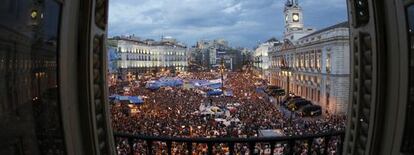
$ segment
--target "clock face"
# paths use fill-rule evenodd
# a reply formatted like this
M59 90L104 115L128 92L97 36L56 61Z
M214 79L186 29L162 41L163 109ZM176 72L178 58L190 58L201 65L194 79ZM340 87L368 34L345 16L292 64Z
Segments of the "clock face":
M295 22L299 21L299 15L297 14L293 14L292 18L293 16L293 21Z

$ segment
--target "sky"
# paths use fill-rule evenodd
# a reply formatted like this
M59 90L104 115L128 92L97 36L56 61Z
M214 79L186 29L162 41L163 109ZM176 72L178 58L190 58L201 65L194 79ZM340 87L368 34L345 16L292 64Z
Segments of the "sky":
M109 36L126 35L133 35L146 39L153 39L158 40L163 36L170 36L190 46L194 45L199 39L210 40L222 38L228 40L231 46L236 47L241 47L252 48L274 36L281 41L283 35L284 23L283 9L286 0L109 0ZM348 20L346 0L299 0L299 3L302 7L304 15L304 23L306 27L319 29Z

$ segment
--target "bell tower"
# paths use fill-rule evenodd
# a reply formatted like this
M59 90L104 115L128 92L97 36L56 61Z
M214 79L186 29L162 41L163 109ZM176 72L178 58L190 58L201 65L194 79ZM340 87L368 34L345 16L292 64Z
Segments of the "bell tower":
M302 9L299 5L299 4L298 0L287 0L285 6L284 12L285 18L285 34L288 32L298 31L303 30L304 25L303 22L303 16Z

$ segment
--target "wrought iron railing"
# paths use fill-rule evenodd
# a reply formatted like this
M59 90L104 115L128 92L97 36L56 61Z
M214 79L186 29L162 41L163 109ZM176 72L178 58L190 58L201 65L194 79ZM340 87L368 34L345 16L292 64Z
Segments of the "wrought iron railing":
M164 153L170 155L172 154L173 143L177 143L186 144L185 150L187 154L193 155L193 144L204 144L208 147L206 153L209 155L213 155L213 147L222 144L226 144L228 154L233 155L235 154L235 144L240 144L247 146L249 155L255 155L256 144L266 144L270 145L270 154L274 154L276 145L283 147L283 154L293 155L296 154L303 154L304 151L307 155L319 154L342 154L342 150L345 131L335 131L333 132L319 134L296 136L266 137L236 138L193 138L171 137L158 136L138 135L123 133L114 133L115 141L117 143L127 142L128 147L127 154L143 154L141 153L137 153L137 147L136 144L140 142L146 144L145 148L138 148L143 150L145 149L144 154L150 155L157 154L153 151L157 151L153 144L160 142L166 144Z

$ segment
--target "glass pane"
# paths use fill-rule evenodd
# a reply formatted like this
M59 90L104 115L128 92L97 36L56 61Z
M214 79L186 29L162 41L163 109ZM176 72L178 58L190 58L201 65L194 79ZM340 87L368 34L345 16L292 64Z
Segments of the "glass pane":
M405 127L404 139L403 143L402 150L403 151L407 153L412 152L410 153L414 152L414 134L410 131L414 131L414 124L410 122L410 120L413 116L414 112L414 5L407 7L407 11L406 9L407 14L408 28L407 32L409 37L410 42L409 63L409 86L407 110L406 120Z
M63 132L61 123L58 84L58 49L59 27L61 4L53 0L36 1L16 0L5 0L0 7L0 118L1 137L0 148L0 154L65 154Z

